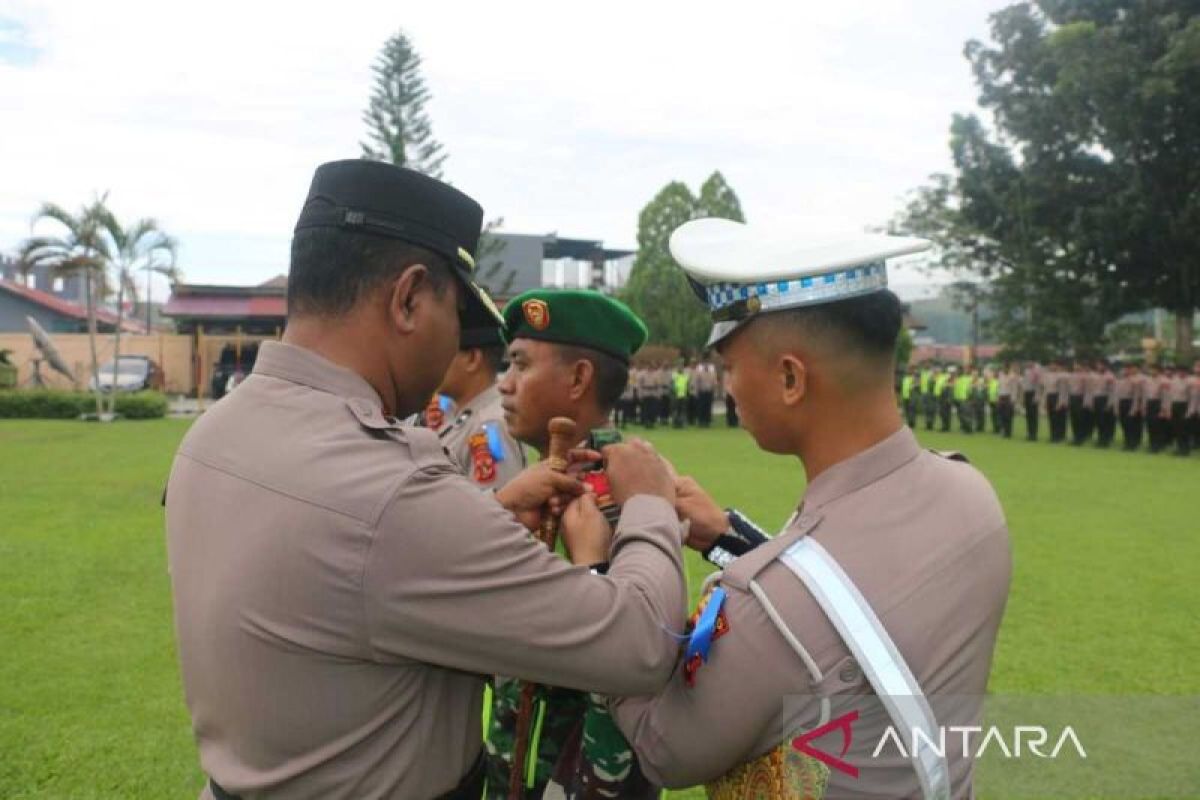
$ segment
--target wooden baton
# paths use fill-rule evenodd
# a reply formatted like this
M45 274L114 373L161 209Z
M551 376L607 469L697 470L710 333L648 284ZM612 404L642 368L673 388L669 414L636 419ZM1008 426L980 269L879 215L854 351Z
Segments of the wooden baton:
M519 701L512 761L510 768L508 795L509 800L521 800L524 796L524 775L529 746L529 738L533 707L533 699L538 684L523 680ZM548 468L558 472L565 472L568 465L568 453L576 445L577 425L572 419L565 417L554 417L548 422L549 445L546 461ZM559 520L546 507L537 536L552 552L557 544Z

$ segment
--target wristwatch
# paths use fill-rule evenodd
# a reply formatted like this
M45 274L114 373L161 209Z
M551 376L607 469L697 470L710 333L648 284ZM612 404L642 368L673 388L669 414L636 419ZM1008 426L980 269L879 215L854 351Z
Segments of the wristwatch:
M711 563L723 569L740 556L751 551L771 538L758 526L736 509L728 508L725 513L729 523L727 531L719 536L711 546L702 552L703 557Z

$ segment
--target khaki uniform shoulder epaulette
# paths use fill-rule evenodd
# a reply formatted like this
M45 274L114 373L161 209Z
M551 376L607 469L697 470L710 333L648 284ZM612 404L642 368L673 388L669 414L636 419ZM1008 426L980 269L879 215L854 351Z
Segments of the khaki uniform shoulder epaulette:
M962 453L958 451L948 450L938 450L929 448L929 452L946 459L966 463L970 463L968 458Z

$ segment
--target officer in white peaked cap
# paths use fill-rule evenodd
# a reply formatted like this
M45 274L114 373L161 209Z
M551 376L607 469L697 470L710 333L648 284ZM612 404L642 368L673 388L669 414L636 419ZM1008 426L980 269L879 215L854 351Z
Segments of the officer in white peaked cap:
M903 317L901 302L887 287L886 259L927 249L925 240L862 234L817 244L803 237L770 235L746 224L705 218L683 225L670 238L671 251L708 307L715 323L709 342L719 351L743 424L764 451L798 456L808 479L801 503L778 535L770 537L735 510L724 510L688 477L677 480L677 511L691 523L688 543L722 568L708 583L683 647L682 666L658 695L612 700L614 715L652 781L671 788L707 782L715 796L742 796L761 781L795 790L794 796L967 798L972 792L972 760L956 744L904 753L876 747L889 727L909 743L918 728L936 743L942 727L977 725L1009 586L1011 562L1005 516L987 479L960 456L924 450L901 420L893 391L894 352Z

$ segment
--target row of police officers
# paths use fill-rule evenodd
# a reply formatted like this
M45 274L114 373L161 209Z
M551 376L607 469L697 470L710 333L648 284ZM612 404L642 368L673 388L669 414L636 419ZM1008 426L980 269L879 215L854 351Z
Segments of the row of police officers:
M952 416L957 416L960 430L967 433L985 430L990 416L992 431L1011 438L1014 415L1024 415L1027 440L1038 440L1040 419L1045 415L1051 443L1068 441L1077 446L1091 442L1100 447L1112 446L1119 426L1123 450L1139 450L1145 440L1149 452L1158 453L1173 447L1175 453L1184 457L1200 446L1200 360L1191 367L1127 364L1115 366L1104 361L1072 363L1069 368L1061 361L1051 361L1046 366L1036 362L1010 363L997 368L969 369L925 363L911 368L901 379L899 393L909 426L915 428L922 416L927 430L932 430L939 419L942 432L950 429Z

